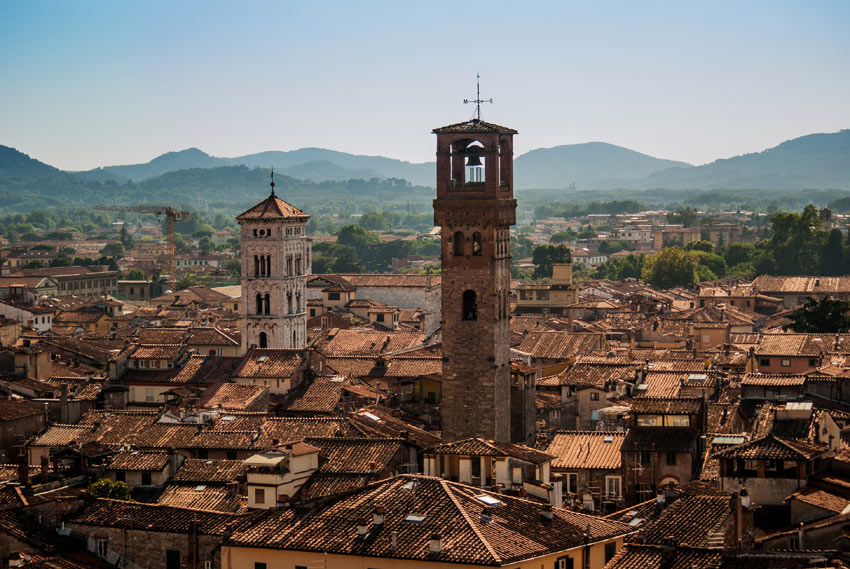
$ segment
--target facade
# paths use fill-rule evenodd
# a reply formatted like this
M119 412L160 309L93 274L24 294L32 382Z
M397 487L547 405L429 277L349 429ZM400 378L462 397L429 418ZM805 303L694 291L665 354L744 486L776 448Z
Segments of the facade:
M311 271L311 247L305 233L308 215L276 197L273 183L270 197L235 218L241 226L242 298L241 308L242 322L242 353L253 347L287 349L302 349L307 343L306 324L306 280Z
M575 304L578 300L579 287L573 284L571 273L572 265L568 263L553 264L553 275L548 285L518 285L517 290L516 314L532 314L536 313L551 314L566 314L568 306Z
M441 226L442 298L443 401L442 410L443 438L448 441L477 436L507 442L510 438L509 294L510 290L510 226L515 224L516 201L513 196L512 140L515 130L474 119L469 121L435 129L437 137L437 197L434 201L435 224Z

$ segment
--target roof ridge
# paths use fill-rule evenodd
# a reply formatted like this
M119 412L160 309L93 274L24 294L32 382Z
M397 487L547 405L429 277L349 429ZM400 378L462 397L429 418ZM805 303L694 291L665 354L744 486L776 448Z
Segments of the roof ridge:
M503 561L501 557L495 550L488 541L474 524L470 517L454 494L454 488L443 479L439 479L439 482L444 491L454 505L457 510L466 522L469 528L476 536L496 562L501 564Z

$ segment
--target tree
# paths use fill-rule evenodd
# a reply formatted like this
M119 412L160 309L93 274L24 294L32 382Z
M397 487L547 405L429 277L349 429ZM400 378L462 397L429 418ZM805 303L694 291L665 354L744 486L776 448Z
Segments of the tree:
M240 260L236 259L230 259L224 263L223 267L225 271L229 272L232 276L238 277L241 273L241 264Z
M829 234L820 256L820 274L828 276L840 276L844 274L845 268L844 238L841 229L833 229Z
M558 244L573 241L579 237L577 233L571 229L567 229L567 230L555 233L550 237L550 244Z
M183 290L195 286L200 286L201 284L199 277L193 273L186 273L181 279L177 281L176 285L176 290Z
M681 208L676 212L667 214L666 216L669 223L680 224L684 227L689 227L697 225L697 212L689 207L685 208Z
M88 489L91 496L98 498L104 498L128 501L132 499L132 489L129 485L122 481L113 481L107 478L102 478L90 484Z
M533 274L533 278L551 278L553 273L553 264L558 263L571 263L571 252L568 246L561 244L559 245L539 245L534 248L532 255L532 260L535 265Z
M663 250L646 258L642 271L642 279L659 288L671 288L679 286L690 286L697 282L698 259L695 255L677 246L674 246Z
M147 276L145 272L140 269L133 269L126 274L125 277L128 280L147 280Z
M749 243L734 242L729 244L721 251L728 266L733 267L741 263L746 263L751 261L754 254L754 246Z
M107 243L100 251L101 255L108 257L119 257L123 255L124 249L123 245L120 243Z
M689 251L702 251L708 253L714 253L714 245L710 241L702 240L692 242L686 245L684 248Z
M847 314L850 310L850 302L826 297L819 300L808 297L805 303L792 312L788 316L792 323L783 327L799 333L844 333L850 331L850 318Z
M134 239L129 233L127 229L126 225L122 225L120 236L120 240L123 246L128 249L133 247L134 243Z

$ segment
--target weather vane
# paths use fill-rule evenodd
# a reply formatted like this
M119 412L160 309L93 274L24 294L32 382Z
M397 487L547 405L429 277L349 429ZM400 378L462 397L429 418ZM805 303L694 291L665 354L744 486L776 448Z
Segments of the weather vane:
M271 176L270 174L271 180L270 185L271 189L271 193L273 197L275 194L274 187L275 189L274 176L274 170L272 166L271 171Z
M481 121L481 103L493 103L493 99L483 100L480 96L480 74L476 72L476 76L477 92L476 99L472 100L464 99L464 104L476 104L476 111L474 116L477 120Z

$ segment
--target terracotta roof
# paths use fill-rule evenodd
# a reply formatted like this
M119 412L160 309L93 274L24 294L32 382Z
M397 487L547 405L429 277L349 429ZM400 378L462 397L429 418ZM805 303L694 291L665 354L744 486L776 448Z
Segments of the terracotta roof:
M487 456L498 457L508 457L530 463L541 464L554 460L555 456L523 445L506 443L474 437L456 441L441 443L425 449L425 454L452 455Z
M699 434L696 430L682 427L646 427L642 428L630 428L627 432L626 438L622 447L624 451L645 450L653 450L661 452L677 452L688 453L696 451L696 444Z
M698 398L668 398L640 397L632 400L631 407L632 412L637 413L668 414L694 414L699 412L702 407L702 399Z
M146 451L123 451L116 454L112 457L109 467L112 470L135 471L160 471L164 469L168 462L168 455L164 452L147 452Z
M242 363L233 374L233 378L283 378L290 377L304 362L303 350L287 349L273 349L251 348L243 357Z
M798 440L786 440L771 434L767 436L740 444L719 452L716 456L726 458L785 460L809 460L829 452L827 447Z
M202 408L219 408L227 410L246 410L255 405L257 401L268 395L269 387L265 385L249 385L233 383L222 383L206 388L198 404Z
M329 277L333 276L343 279L356 287L370 288L375 287L410 288L424 289L429 283L433 287L440 286L441 282L441 275L437 274L428 275L414 274L392 274L345 273L337 275L321 275L321 277Z
M612 365L608 364L584 363L578 362L558 374L543 379L537 383L543 386L592 386L601 387L610 382L616 383L622 380L634 380L634 372L639 367L637 363L623 365L618 363Z
M246 468L244 462L240 460L210 459L201 459L187 458L171 479L172 483L199 484L203 483L210 484L223 484L243 478Z
M364 474L377 473L386 469L392 460L402 447L402 439L366 438L351 438L334 437L330 438L309 438L304 441L319 448L322 460L319 471L323 473L357 473Z
M531 331L525 337L517 348L520 351L528 354L537 359L566 359L579 355L585 354L604 347L605 343L604 336L600 334L587 334L558 331Z
M133 359L171 360L177 358L185 349L184 345L141 345L129 356Z
M340 377L317 376L310 385L304 394L293 402L287 409L291 411L325 413L331 413L336 410L342 394L342 387L346 380Z
M850 353L850 334L803 334L781 333L766 333L762 337L758 347L754 350L757 356L781 356L814 357L830 352Z
M203 510L207 511L234 512L240 508L242 500L240 494L222 486L209 486L202 484L191 486L171 484L166 486L158 498L156 503L160 505Z
M719 569L723 561L721 550L717 549L678 547L671 549L658 545L648 545L629 543L617 553L613 559L604 567L608 569L646 569L652 567L662 567L666 569Z
M290 219L305 220L309 219L309 215L278 198L272 193L269 197L244 212L236 217L237 220L261 220Z
M550 467L554 469L598 469L619 470L621 466L621 449L626 433L622 432L590 431L557 431L545 453L556 456Z
M235 339L216 327L200 327L190 329L189 336L186 342L187 346L238 346L239 342Z
M0 400L0 422L16 420L21 418L44 414L45 410L43 404L27 400Z
M170 381L174 383L189 384L213 384L228 381L233 377L237 368L242 364L243 358L237 357L191 355L184 363L178 372Z
M437 134L447 134L458 133L463 134L468 133L472 134L477 133L516 134L519 134L516 130L490 123L475 118L468 121L449 125L433 129L432 133Z
M328 357L355 356L375 356L403 350L424 343L424 335L418 331L378 331L367 329L349 329L345 330L328 330L314 342L313 346L316 351Z
M741 385L762 386L801 386L805 385L807 379L805 375L762 374L760 373L745 373L741 379Z
M770 293L811 294L823 294L846 293L850 292L850 277L831 277L823 276L801 277L759 276L753 281L753 285L759 292Z
M421 449L435 444L441 441L440 437L434 433L429 432L416 427L393 415L386 410L374 406L362 409L349 415L350 424L357 431L367 436L376 437L386 437L390 438L401 437L405 439L406 443L417 447Z
M846 497L834 494L823 489L815 487L806 487L792 494L786 498L786 501L796 500L813 506L839 514L849 512L850 500Z
M363 487L376 479L377 475L373 474L351 473L330 473L314 472L300 490L305 493L306 499L311 500L349 492Z
M208 535L220 535L241 522L257 518L256 513L252 514L240 515L156 504L150 504L104 499L97 499L70 520L71 524L77 525L158 532L164 532L188 535L190 526L193 520L197 523L198 533Z
M365 487L309 509L296 508L272 511L259 522L236 530L228 544L235 546L362 555L366 557L406 559L477 565L500 566L582 546L586 543L584 531L589 531L590 543L622 536L632 531L628 525L558 509L553 510L553 519L547 521L541 514L543 505L436 478L414 475L401 475ZM482 520L482 513L487 505L475 496L487 496L499 502L492 510L490 521ZM439 533L443 544L442 553L430 554L429 541L433 533ZM385 509L385 521L379 528L371 523L372 511L379 505ZM368 519L367 537L358 538L355 529L360 518ZM397 549L391 550L390 535L397 531Z

